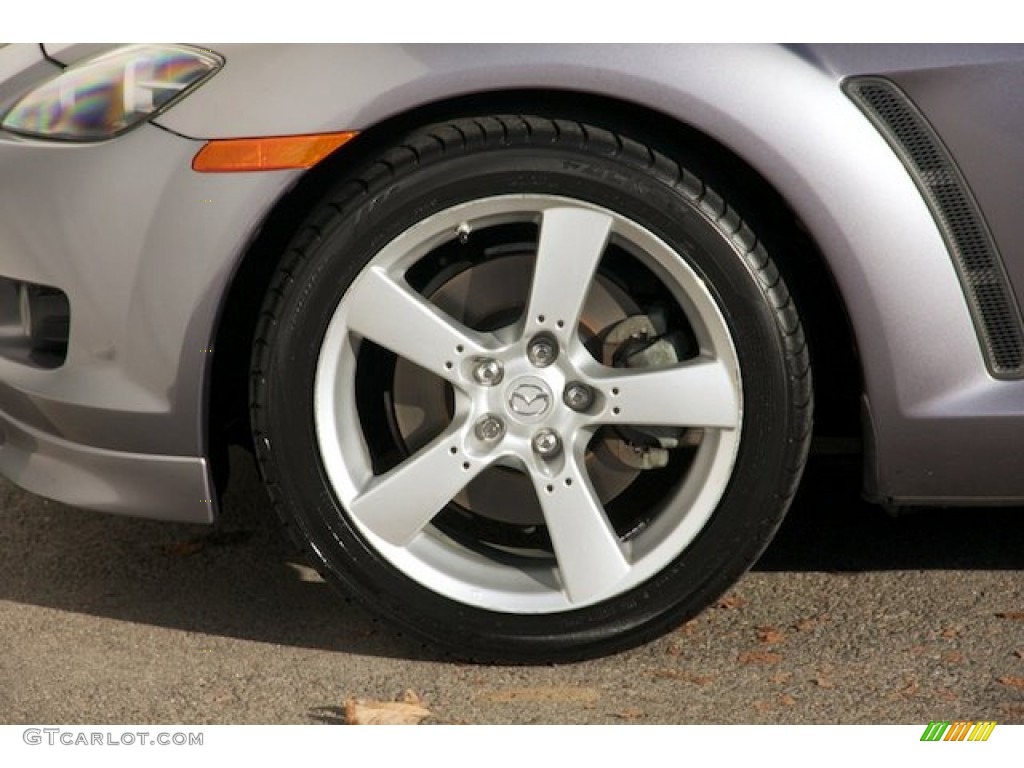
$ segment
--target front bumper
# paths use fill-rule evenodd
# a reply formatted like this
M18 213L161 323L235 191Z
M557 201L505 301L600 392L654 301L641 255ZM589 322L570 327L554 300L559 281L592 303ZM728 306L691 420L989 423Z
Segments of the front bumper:
M150 518L202 523L213 522L216 514L216 498L205 458L160 456L105 450L71 442L20 423L0 412L0 472L28 491L68 504L106 512L121 513Z
M30 141L0 134L0 278L56 288L66 295L70 310L70 332L65 361L58 367L43 367L0 351L0 472L26 489L70 504L107 511L178 521L211 522L217 510L206 454L206 397L218 313L229 282L248 243L274 201L294 182L299 172L203 175L191 171L190 162L202 144L147 124L118 139L96 144L72 145Z

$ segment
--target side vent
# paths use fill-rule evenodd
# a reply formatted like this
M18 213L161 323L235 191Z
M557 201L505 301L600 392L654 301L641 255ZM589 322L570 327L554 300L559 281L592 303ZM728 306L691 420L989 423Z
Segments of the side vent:
M942 233L966 295L989 371L997 378L1024 378L1024 335L1020 312L994 240L969 187L942 141L917 107L894 83L879 77L857 77L845 81L843 87L847 94L865 113L897 153L922 193Z

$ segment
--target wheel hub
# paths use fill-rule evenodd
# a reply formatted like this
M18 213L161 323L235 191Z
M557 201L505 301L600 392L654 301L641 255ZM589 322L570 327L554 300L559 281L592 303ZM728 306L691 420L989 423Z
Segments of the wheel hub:
M523 423L532 424L543 420L552 410L555 400L551 389L543 379L533 376L524 376L511 383L506 393L506 405L510 417Z
M534 257L529 243L516 248L505 246L456 270L451 270L424 284L423 294L450 316L473 327L513 338L530 288L529 279ZM532 336L523 351L503 361L503 382L480 392L481 407L506 422L498 439L479 437L481 448L494 452L511 434L527 439L542 426L541 421L555 418L564 399L565 376L573 374L568 360L551 334L542 332ZM398 444L410 455L425 446L451 422L453 411L452 393L446 392L444 383L399 359L395 366L392 388L393 421ZM453 500L456 506L483 519L527 529L544 523L543 513L529 479L521 472L504 468L481 474ZM580 334L599 348L604 333L642 310L625 292L599 275L593 284L581 321ZM597 440L585 459L592 484L604 503L617 498L637 480L640 471L620 460L622 452L615 439ZM550 395L550 406L539 419L517 415L508 402L521 377L537 377ZM471 368L474 382L484 388L477 374L477 368ZM597 352L603 361L609 364L611 357ZM529 446L524 446L522 456L530 457Z

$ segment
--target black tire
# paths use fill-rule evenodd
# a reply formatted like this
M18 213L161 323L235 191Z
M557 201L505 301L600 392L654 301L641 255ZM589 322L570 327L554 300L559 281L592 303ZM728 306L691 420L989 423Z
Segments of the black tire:
M252 362L252 420L259 465L280 516L326 578L375 611L460 658L517 662L563 661L606 654L647 641L677 626L709 605L751 566L775 532L796 490L809 445L812 403L810 364L799 318L780 274L752 231L720 196L659 150L595 126L534 116L464 118L422 128L344 181L319 205L285 254L265 301ZM621 586L607 589L572 572L564 522L548 524L556 502L523 498L510 513L462 501L448 505L413 541L424 546L380 544L377 517L350 515L341 498L365 499L373 479L354 492L345 483L362 449L375 476L413 465L441 431L452 430L467 454L464 466L488 459L479 435L460 425L460 408L474 408L492 391L429 383L424 374L414 392L442 393L446 412L426 437L413 437L396 407L401 381L422 374L378 344L336 345L337 339L369 338L370 266L415 240L416 224L443 221L460 204L485 224L452 232L399 268L421 298L441 295L453 281L512 267L504 259L530 259L529 217L517 214L519 197L539 207L564 205L613 228L592 285L618 299L623 315L639 312L657 327L658 339L635 334L616 347L607 340L622 335L607 327L582 328L590 352L610 363L642 377L659 366L649 342L684 364L710 358L725 371L734 352L738 370L731 382L743 414L736 427L674 428L668 438L649 426L579 428L573 447L596 434L582 459L542 461L522 448L528 409L544 408L543 419L583 419L548 401L562 379L518 378L542 391L539 406L510 405L503 418L510 466L486 471L494 488L521 488L517 465L543 495L538 473L548 472L556 485L581 466L585 485L565 506L588 509L594 499L629 557ZM462 316L481 338L497 327L505 340L538 318L516 316L531 299L518 297L485 318ZM614 493L594 490L589 462L596 450L619 452L624 444L637 455L609 473L633 477ZM491 583L491 562L515 575L536 568L547 586L520 594ZM327 380L355 396L348 420L324 405ZM672 538L693 512L686 499L712 506L693 533ZM700 305L701 284L717 309L730 343L710 342L719 321ZM447 569L443 546L458 551L451 590L433 574ZM493 196L509 211L491 221L481 202ZM500 396L505 404L528 391L517 385ZM555 594L570 581L584 600ZM611 406L612 393L598 387L599 409ZM410 338L431 338L429 329L412 324ZM668 463L666 467L640 471L633 463ZM636 360L655 360L649 372L634 369ZM650 575L638 565L659 553ZM468 237L471 253L460 257L459 240ZM557 362L576 375L567 352ZM505 368L519 370L518 358L505 357ZM476 362L454 359L457 371Z

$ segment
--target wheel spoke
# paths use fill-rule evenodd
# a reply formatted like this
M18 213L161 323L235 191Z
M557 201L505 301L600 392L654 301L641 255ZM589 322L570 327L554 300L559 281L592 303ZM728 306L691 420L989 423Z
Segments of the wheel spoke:
M537 258L532 281L527 318L528 324L535 324L542 315L550 325L560 323L566 334L575 332L590 285L606 246L612 223L611 217L603 213L581 208L554 208L544 212L540 230Z
M455 379L455 359L458 355L467 356L486 354L487 350L482 341L475 333L443 313L411 290L401 285L379 269L369 269L361 277L351 299L348 321L350 330L432 373L451 381Z
M457 430L450 430L385 474L375 477L348 505L349 512L362 524L375 534L394 545L405 546L475 477L487 466L486 462L466 459L460 452L452 453L451 449L461 442Z
M603 423L616 423L641 426L679 426L734 429L738 427L740 419L740 407L735 380L721 361L710 358L700 358L671 367L652 369L615 369L615 373L601 375L591 380L606 394L609 406L598 419Z
M562 582L570 603L584 603L596 599L629 574L630 566L622 551L618 538L577 458L570 456L564 475L556 480L534 473L534 482L554 549Z

